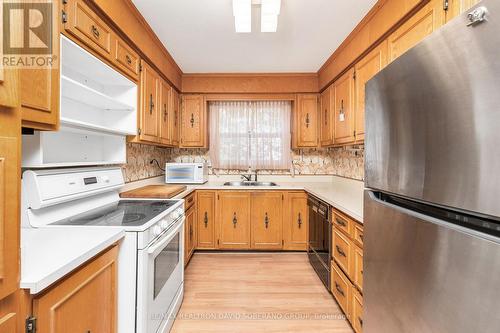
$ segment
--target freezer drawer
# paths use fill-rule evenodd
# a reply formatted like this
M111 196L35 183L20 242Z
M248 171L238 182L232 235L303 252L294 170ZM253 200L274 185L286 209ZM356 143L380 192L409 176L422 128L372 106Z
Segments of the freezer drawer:
M369 333L433 332L440 333L500 332L500 317L497 312L500 307L500 289L498 285L500 274L500 241L497 237L464 228L378 199L372 191L365 191L364 246L364 332Z

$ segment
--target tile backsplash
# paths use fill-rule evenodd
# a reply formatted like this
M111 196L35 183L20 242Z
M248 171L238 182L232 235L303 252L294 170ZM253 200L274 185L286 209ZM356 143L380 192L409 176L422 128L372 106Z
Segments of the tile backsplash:
M258 172L262 174L297 175L335 175L358 180L364 180L364 145L336 148L308 149L292 151L293 169L287 170L262 170ZM157 159L162 167L164 167L165 162L206 162L210 164L210 159L208 150L202 149L177 149L162 148L146 145L129 143L127 146L127 163L124 167L124 174L127 182L149 178L165 174L154 164L150 164L151 159ZM223 175L242 173L240 170L220 170L210 169L210 174Z

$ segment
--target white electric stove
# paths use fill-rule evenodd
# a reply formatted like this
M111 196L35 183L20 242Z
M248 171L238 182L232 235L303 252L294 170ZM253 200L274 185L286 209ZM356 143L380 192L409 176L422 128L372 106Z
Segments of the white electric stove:
M106 168L61 169L49 170L28 170L23 173L22 188L22 228L46 228L66 226L73 228L120 228L126 232L125 238L120 245L118 261L118 333L164 333L169 331L182 302L183 294L184 264L183 260L184 244L184 200L180 199L159 200L155 199L134 199L120 200L119 191L124 184L122 172L119 167Z

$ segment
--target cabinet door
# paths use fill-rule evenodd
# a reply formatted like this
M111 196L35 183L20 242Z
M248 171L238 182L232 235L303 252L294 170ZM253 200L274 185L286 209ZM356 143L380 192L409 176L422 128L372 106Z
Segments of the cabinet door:
M197 208L198 212L197 216L198 224L197 226L198 236L197 248L202 249L212 249L216 248L215 237L215 199L216 193L212 191L197 191Z
M353 258L354 263L353 266L353 275L352 275L355 286L361 291L363 290L363 251L360 247L356 246L353 246L353 253L354 251Z
M181 132L180 147L196 147L201 148L205 147L206 142L205 138L206 130L204 99L202 95L183 95L181 105Z
M154 142L158 142L159 138L159 112L158 99L159 92L158 94L159 79L157 74L146 62L142 61L142 67L143 67L141 79L141 96L140 125L140 139L145 141Z
M354 110L353 106L354 98L354 69L351 69L337 80L334 84L335 97L334 110L334 144L345 144L355 142L354 123Z
M180 115L180 97L177 91L172 88L171 91L171 96L170 100L171 104L170 111L171 109L170 116L170 121L171 129L170 127L171 139L171 143L174 147L179 145L179 137Z
M118 247L115 246L95 259L72 275L63 280L41 296L33 300L33 312L37 319L37 329L41 332L63 333L68 332L85 332L116 333L116 315L117 261Z
M135 81L137 81L139 77L139 72L140 59L138 54L134 51L131 48L126 42L121 39L117 37L115 41L114 61L117 66L126 74L131 77Z
M290 192L285 195L285 209L283 225L284 233L284 250L296 250L303 251L307 250L308 226L308 216L307 197L307 193L303 192Z
M294 138L295 148L317 147L318 143L318 95L314 94L301 94L297 95L294 122Z
M158 107L159 115L159 142L163 144L169 145L171 144L170 121L169 113L169 109L171 105L170 101L171 95L171 91L170 93L171 87L163 80L159 80L160 84L160 102Z
M219 240L219 248L224 249L250 249L250 193L248 192L221 191L219 194L218 207L219 216L217 221L220 223Z
M361 295L355 290L354 289L352 293L351 310L351 322L355 332L357 333L361 333L362 332L363 324L363 300Z
M194 226L196 222L196 212L194 204L188 210L186 213L185 228L185 254L184 258L185 260L184 264L187 265L194 251L195 243L195 231Z
M387 41L384 41L355 65L355 105L354 109L355 137L356 142L364 142L365 126L365 89L366 83L385 67L387 63Z
M255 249L272 250L280 250L283 246L283 234L282 230L283 218L282 210L283 204L283 194L279 192L259 192L251 194L251 248Z
M389 62L391 62L403 54L444 24L445 18L443 6L443 1L439 0L433 0L426 5L388 37Z
M333 144L333 129L332 122L333 118L331 114L331 105L334 94L332 87L330 85L321 95L321 101L320 106L321 104L320 121L320 136L321 146L328 146Z
M20 194L19 190L20 176L19 151L20 153L19 139L14 137L4 137L0 136L0 300L16 291L18 287L19 265L19 232L20 228L19 223L19 208ZM0 129L3 134L2 122L5 121L8 126L20 126L20 123L11 124L0 115ZM5 110L0 109L0 113L5 112Z

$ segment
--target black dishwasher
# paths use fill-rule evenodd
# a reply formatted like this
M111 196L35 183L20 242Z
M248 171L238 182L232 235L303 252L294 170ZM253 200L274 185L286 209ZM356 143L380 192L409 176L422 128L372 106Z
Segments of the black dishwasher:
M330 220L330 212L329 205L313 196L309 196L308 200L309 218L309 227L308 254L309 260L312 266L323 283L330 292L330 276L331 246L332 228Z

